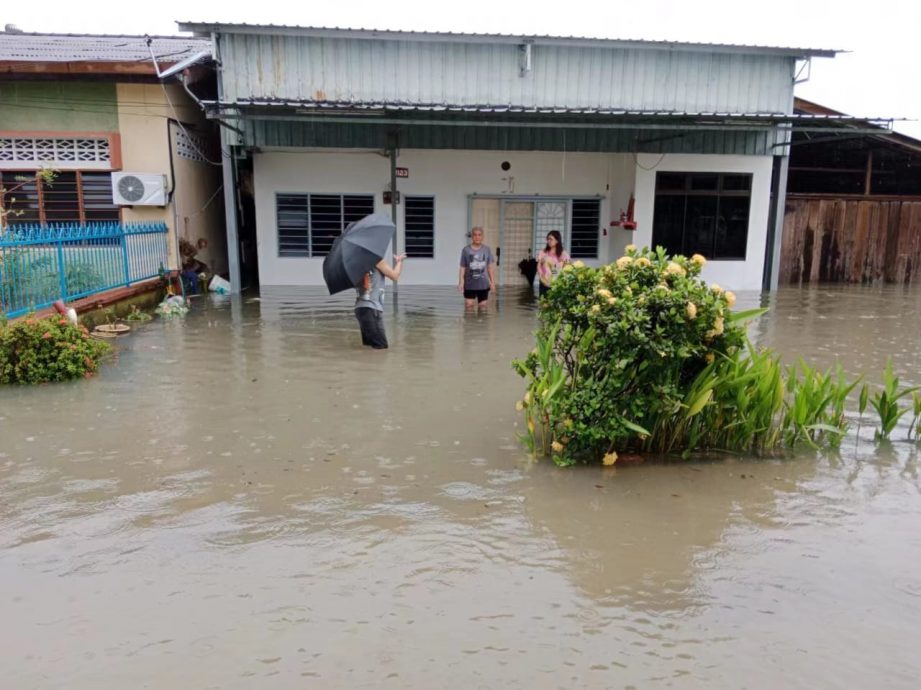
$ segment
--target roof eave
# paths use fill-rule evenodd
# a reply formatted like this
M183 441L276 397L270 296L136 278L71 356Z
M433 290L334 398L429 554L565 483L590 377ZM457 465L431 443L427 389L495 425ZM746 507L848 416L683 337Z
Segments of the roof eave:
M656 50L666 50L682 52L714 52L753 55L767 55L796 58L821 57L834 58L841 50L834 49L819 49L788 47L754 46L666 41L653 41L528 35L483 34L405 31L290 26L284 25L259 25L211 22L191 22L181 21L176 23L180 31L189 31L199 35L209 35L213 33L331 38L362 40L395 40L428 43L446 42L520 45L524 44L587 48L608 48Z

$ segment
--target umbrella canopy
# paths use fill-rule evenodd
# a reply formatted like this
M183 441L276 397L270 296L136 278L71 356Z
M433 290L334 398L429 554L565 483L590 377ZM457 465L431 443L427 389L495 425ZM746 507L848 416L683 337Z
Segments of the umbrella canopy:
M392 220L384 214L372 214L350 225L334 242L323 263L323 276L331 295L355 287L368 272L385 256L395 230Z

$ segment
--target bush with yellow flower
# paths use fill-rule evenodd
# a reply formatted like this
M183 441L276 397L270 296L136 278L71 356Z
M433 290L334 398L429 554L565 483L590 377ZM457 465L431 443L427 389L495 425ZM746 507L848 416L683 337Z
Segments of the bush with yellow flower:
M551 455L558 464L568 465L583 461L613 464L618 452L641 452L665 447L660 434L670 432L663 422L688 407L687 394L692 381L704 370L742 350L746 341L744 328L730 311L736 297L732 293L710 288L699 276L706 259L696 254L692 259L630 246L626 254L609 265L598 269L574 264L559 274L542 302L536 350L514 365L530 384L524 401L519 404L529 422L527 440L536 451Z

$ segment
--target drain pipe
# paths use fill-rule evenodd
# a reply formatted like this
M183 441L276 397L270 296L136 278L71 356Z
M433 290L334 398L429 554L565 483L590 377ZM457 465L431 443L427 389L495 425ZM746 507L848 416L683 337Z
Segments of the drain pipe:
M397 162L397 148L398 140L395 132L391 134L390 151L390 179L391 201L391 215L394 226L392 244L394 258L398 253L398 233L397 229L398 215L397 205L398 201L397 178L396 172ZM398 281L394 281L394 297L398 292Z

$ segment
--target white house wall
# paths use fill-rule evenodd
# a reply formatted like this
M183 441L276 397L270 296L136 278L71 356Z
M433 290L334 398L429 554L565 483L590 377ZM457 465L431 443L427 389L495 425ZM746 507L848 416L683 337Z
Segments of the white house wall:
M459 252L467 241L469 202L471 195L510 197L508 176L513 177L514 196L601 196L601 225L617 218L634 192L638 230L631 232L613 228L599 239L599 259L588 264L598 264L615 259L627 244L647 245L651 243L656 171L744 172L753 174L748 243L745 261L711 261L705 268L704 277L733 289L760 289L765 247L772 159L768 156L694 155L568 154L549 152L516 152L401 150L397 165L409 169L409 178L397 180L401 194L435 196L435 258L429 259L412 258L407 263L401 284L450 285L456 281ZM322 285L322 258L278 257L275 199L276 193L341 193L374 195L376 212L390 214L390 205L383 205L382 194L390 182L390 159L375 152L275 150L255 154L254 163L260 283L264 285ZM403 205L398 207L398 243L403 248ZM499 167L504 160L512 164L508 174ZM520 257L502 257L517 262Z
M636 179L636 219L638 223L634 243L639 246L649 246L652 241L652 227L655 196L655 177L657 172L699 172L752 173L751 201L745 261L710 260L704 268L703 278L735 290L761 290L769 211L772 164L772 157L766 156L668 154L663 156L657 155L641 155L637 156Z
M435 258L429 259L413 258L407 262L401 284L455 284L460 251L467 241L469 196L474 194L510 196L507 177L513 176L514 195L602 196L601 222L606 225L612 205L616 212L626 206L633 183L633 160L631 156L602 154L567 154L536 152L508 152L403 150L397 164L409 169L409 178L397 180L401 194L435 196ZM260 283L264 285L322 284L322 258L278 257L275 193L329 193L374 194L376 212L390 214L390 206L382 204L382 192L388 187L390 179L390 159L375 153L272 151L256 154L254 159ZM600 237L598 262L608 260L610 238ZM399 208L398 243L403 247L402 204ZM503 172L500 167L503 160L512 164L509 173Z

